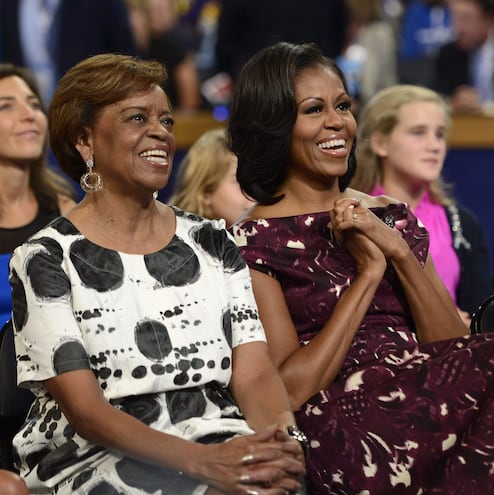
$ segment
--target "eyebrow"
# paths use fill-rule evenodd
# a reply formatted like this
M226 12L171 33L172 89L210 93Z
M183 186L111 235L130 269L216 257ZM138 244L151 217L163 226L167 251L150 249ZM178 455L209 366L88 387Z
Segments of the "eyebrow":
M133 106L123 107L120 108L120 112L135 111L149 111L150 106L146 106L132 105ZM172 114L171 108L167 110L163 110L162 114Z
M17 98L16 96L12 96L8 95L4 96L0 95L0 99L3 100L16 100ZM39 99L36 95L32 94L27 97L27 100L35 100L39 101Z
M309 100L313 99L319 101L324 102L324 96L314 95L313 96L309 96L297 102L298 106L299 105ZM345 98L349 98L349 96L344 90L341 94L340 93L336 99L337 100L343 99Z
M310 96L308 97L303 99L299 101L299 105L300 104L304 102L312 99L320 101L324 101L324 98L319 96Z

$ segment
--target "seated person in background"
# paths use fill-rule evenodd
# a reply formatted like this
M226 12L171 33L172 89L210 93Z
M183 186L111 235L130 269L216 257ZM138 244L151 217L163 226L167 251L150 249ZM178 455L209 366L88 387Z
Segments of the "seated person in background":
M81 177L81 186L87 193L78 205L15 250L10 264L13 293L13 314L19 383L31 387L36 397L26 423L14 440L20 472L32 493L70 494L119 493L146 494L295 493L301 485L297 477L304 473L302 446L289 435L300 437L283 384L270 359L250 283L249 272L233 241L220 223L193 216L155 200L152 194L168 183L175 149L173 119L165 90L166 72L161 63L106 53L84 60L66 73L56 89L49 110L50 143L61 168L73 179Z
M168 34L164 33L160 36L153 35L151 28L151 12L149 11L148 0L126 0L130 23L141 58L157 60L166 66L169 73L169 79L166 88L174 110L189 111L198 110L201 106L200 84L198 72L194 57L185 46Z
M253 287L272 358L284 379L298 423L309 438L307 490L311 495L349 493L416 495L420 493L493 493L494 431L494 333L470 336L436 271L428 253L429 236L408 207L387 197L374 197L348 187L355 165L353 150L357 127L341 70L315 46L280 43L259 52L245 65L234 90L228 127L233 151L238 156L238 180L243 190L259 202L246 219L233 226L233 234L251 270Z
M47 163L46 153L47 143L47 118L41 99L39 88L32 74L26 69L5 63L0 65L0 253L0 328L11 316L11 289L8 278L8 264L12 251L50 221L74 206L74 192L69 182L50 168Z
M447 151L447 136L451 124L447 105L440 95L427 88L411 85L396 85L380 92L364 107L359 118L359 137L357 151L358 167L350 186L373 195L385 194L406 203L428 230L430 237L429 252L438 273L454 301L465 324L469 327L471 315L494 290L490 275L488 253L482 225L474 214L454 201L443 181L441 175Z
M398 70L399 82L405 84L415 84L430 87L433 83L435 59L440 47L452 39L451 13L448 4L449 0L409 0L404 7L403 13L399 22L398 37Z
M1 495L30 495L26 485L22 479L19 475L13 472L1 469L0 470L0 491Z
M88 56L99 53L115 52L136 55L136 49L130 27L124 0L86 0L82 1L64 0L0 0L0 55L4 60L33 70L40 85L44 102L48 103L58 80L70 67Z
M354 114L358 114L358 109L370 99L373 94L382 89L398 82L395 32L391 21L382 15L382 6L380 0L368 0L364 3L360 0L345 0L349 18L347 25L346 41L343 51L336 59L337 64L342 70L348 83L352 98Z
M478 113L483 111L493 113L494 97L494 0L448 0L456 39L442 46L439 50L435 65L435 76L433 88L443 95L447 96L453 112Z
M169 80L167 84L167 93L175 110L192 111L200 109L203 104L200 89L200 80L199 73L196 63L196 53L198 48L190 37L186 35L180 24L177 4L176 0L126 0L131 6L131 18L136 15L136 10L140 11L140 15L146 17L147 40L142 50L142 56L151 59L157 60L166 66L169 74Z
M173 195L168 202L190 212L195 213L210 219L224 219L227 226L230 226L242 216L254 203L243 194L236 178L237 164L236 156L231 152L226 141L225 130L221 129L206 131L190 148L180 164L179 174Z

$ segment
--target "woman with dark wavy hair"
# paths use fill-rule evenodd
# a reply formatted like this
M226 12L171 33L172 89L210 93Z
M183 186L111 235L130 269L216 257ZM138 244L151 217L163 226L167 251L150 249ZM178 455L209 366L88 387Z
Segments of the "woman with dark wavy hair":
M8 262L13 250L50 221L74 206L74 192L69 182L50 167L47 162L46 155L48 128L47 117L41 99L39 88L33 76L28 70L8 63L0 64L0 326L11 317L11 291L8 279Z
M494 333L469 336L450 296L438 277L428 251L429 235L407 206L384 196L375 197L347 187L353 166L352 154L357 128L345 82L339 70L312 45L278 43L259 52L244 66L234 90L229 126L231 145L238 158L238 176L241 187L258 202L246 218L232 227L235 238L251 270L252 281L271 356L285 383L298 423L308 436L307 489L310 495L364 493L368 495L434 493L489 493L493 491L494 434L492 393L494 382Z

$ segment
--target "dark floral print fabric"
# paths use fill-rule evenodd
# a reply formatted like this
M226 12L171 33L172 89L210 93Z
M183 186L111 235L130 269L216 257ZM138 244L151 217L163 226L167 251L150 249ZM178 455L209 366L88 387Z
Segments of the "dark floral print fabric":
M486 334L424 344L418 342L410 312L396 273L389 266L336 378L331 386L312 397L297 413L297 422L309 437L308 474L308 494L313 495L423 495L464 495L494 493L494 334ZM234 237L248 265L277 279L281 285L302 346L311 340L329 318L334 307L355 276L355 265L350 253L333 236L327 211L291 217L246 221L233 227ZM404 204L391 204L372 211L390 226L400 232L421 264L425 263L428 251L428 233Z

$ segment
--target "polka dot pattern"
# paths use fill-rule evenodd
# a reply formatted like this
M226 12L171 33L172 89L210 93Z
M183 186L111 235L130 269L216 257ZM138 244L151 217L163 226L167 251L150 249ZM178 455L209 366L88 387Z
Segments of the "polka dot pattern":
M105 397L116 407L156 429L201 442L222 442L236 434L250 432L227 388L231 376L232 348L245 343L265 339L251 290L248 269L222 222L209 221L174 208L177 221L176 233L168 245L154 253L143 255L126 254L98 246L85 237L65 218L57 219L14 253L11 264L11 281L14 294L14 319L17 347L23 359L19 367L20 381L34 384L69 371L89 369L93 372ZM104 450L79 437L51 397L40 388L33 415L15 440L22 471L31 487L57 486L58 494L137 493L191 493L199 483L173 471L159 470Z

